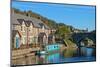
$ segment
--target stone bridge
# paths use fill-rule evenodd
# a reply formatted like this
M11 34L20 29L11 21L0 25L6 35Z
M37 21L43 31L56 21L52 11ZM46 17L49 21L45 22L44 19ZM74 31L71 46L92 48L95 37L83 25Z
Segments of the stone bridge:
M86 38L91 39L95 45L96 41L96 33L90 33L86 32L88 33L74 33L73 32L72 37L74 41L77 45L78 46L80 47L80 45L81 47L80 42Z
M81 55L81 49L83 46L81 44L82 40L86 39L84 38L88 38L88 39L92 40L93 44L92 46L91 44L91 46L87 44L88 45L84 45L84 47L92 48L90 47L95 48L96 46L96 33L73 33L72 35L73 41L77 44L78 48L78 52L80 57Z

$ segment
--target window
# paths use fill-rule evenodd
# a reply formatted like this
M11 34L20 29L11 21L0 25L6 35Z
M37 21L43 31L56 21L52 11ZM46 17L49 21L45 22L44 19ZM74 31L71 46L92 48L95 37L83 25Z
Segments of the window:
M21 27L21 32L22 30L22 25Z
M25 30L25 25L23 30L24 32Z
M26 44L27 40L26 41L26 37L23 37L23 42L22 40L23 44Z

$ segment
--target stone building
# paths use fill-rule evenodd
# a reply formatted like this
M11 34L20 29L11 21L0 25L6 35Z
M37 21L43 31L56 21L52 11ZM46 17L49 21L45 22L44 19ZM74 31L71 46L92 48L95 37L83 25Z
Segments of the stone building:
M39 44L40 45L46 43L44 44L48 44L49 43L49 37L52 37L52 39L50 39L50 42L52 40L53 43L55 39L54 40L54 35L51 36L52 30L53 32L56 30L51 29L45 24L40 20L32 17L19 14L12 12L11 17L11 25L12 29L11 27L12 31L12 46L13 44L15 48L20 48L21 45L25 46L29 46L29 44L35 45Z

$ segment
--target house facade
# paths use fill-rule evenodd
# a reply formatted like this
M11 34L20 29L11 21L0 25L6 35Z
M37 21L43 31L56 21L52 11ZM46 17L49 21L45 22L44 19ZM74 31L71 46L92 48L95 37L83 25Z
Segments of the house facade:
M20 46L29 46L30 44L35 45L47 44L50 43L49 40L51 41L52 39L52 43L55 42L55 38L54 35L51 36L52 32L55 32L55 30L51 29L45 24L40 20L32 17L19 14L12 12L11 18L12 30L12 35L16 35L14 36L12 36L12 45L16 46L13 48L20 48ZM15 30L16 32L17 33L14 32ZM51 37L51 40L50 38Z

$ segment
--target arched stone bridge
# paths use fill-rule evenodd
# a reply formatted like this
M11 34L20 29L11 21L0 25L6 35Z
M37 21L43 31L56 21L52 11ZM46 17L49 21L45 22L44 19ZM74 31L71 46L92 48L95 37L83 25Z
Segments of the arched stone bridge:
M94 42L92 43L96 43L96 33L74 33L73 32L72 37L74 41L77 45L78 47L82 46L80 44L80 42L86 38L90 39Z
M81 46L82 48L81 41L84 40L86 38L91 39L94 44L95 45L92 45L93 48L95 48L96 44L96 33L73 33L72 35L73 41L77 44L78 48L78 52L80 57L81 55ZM87 46L84 46L84 47L88 47ZM92 46L88 46L89 47L91 47Z

